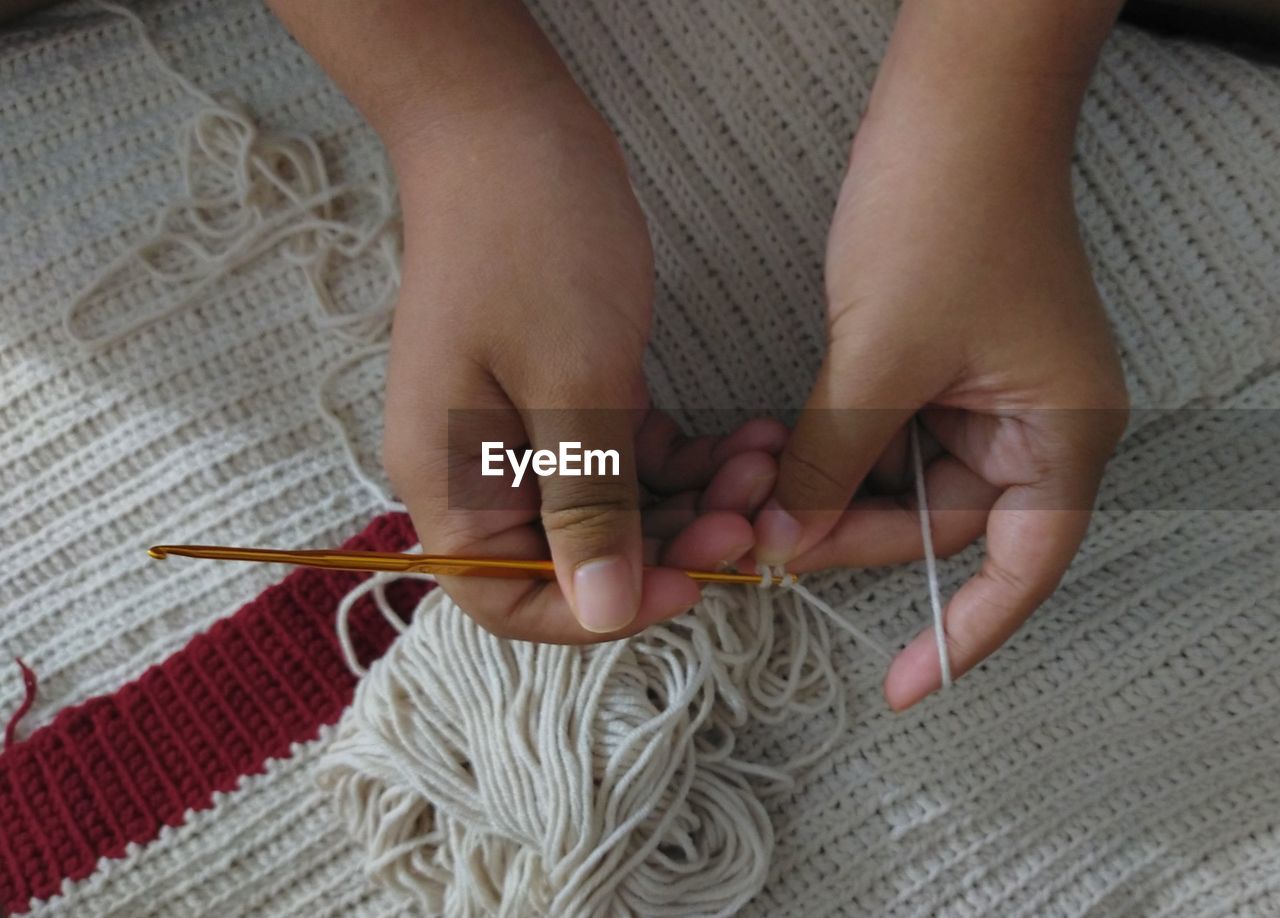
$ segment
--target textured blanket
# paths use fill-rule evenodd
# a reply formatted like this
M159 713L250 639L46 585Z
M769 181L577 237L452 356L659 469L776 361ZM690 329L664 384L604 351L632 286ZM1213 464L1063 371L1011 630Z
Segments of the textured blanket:
M352 578L291 577L269 567L147 561L144 546L164 540L300 546L406 547L414 535L386 505L351 466L376 479L382 357L316 321L314 284L293 259L269 250L200 292L194 304L91 350L72 337L119 326L155 300L154 277L127 276L64 323L66 305L149 228L181 189L176 129L193 114L193 96L157 69L130 22L74 2L0 32L0 721L26 697L16 655L39 677L39 690L0 761L0 911L76 915L399 914L410 906L364 879L360 848L341 831L310 775L353 688L332 632L333 609ZM883 663L845 642L836 651L853 723L831 756L770 808L778 843L770 881L749 909L767 915L1280 915L1280 475L1275 457L1280 399L1280 73L1214 48L1163 40L1121 26L1109 42L1084 110L1075 169L1077 206L1139 411L1106 480L1098 522L1059 593L1002 652L947 693L902 716L889 715L878 693ZM821 254L841 169L895 14L888 0L543 1L538 15L624 141L656 245L660 292L648 369L655 401L694 423L701 408L788 412L801 404L823 352ZM246 102L259 126L314 137L334 181L380 181L386 170L375 136L256 1L177 0L137 5L163 55L197 87ZM814 584L883 644L902 642L928 620L920 569L832 573ZM329 267L337 308L375 298L387 282L384 262L356 256ZM743 754L775 759L814 742L827 723L798 721L751 731ZM353 616L356 649L372 660L393 637L374 610ZM955 588L978 560L977 548L944 563L944 586Z

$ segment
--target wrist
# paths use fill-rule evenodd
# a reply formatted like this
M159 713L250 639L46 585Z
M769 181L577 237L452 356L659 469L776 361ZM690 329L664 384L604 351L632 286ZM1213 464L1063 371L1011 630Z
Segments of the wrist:
M311 0L266 0L298 40L320 62L373 127L396 160L412 158L416 147L434 142L450 133L525 114L538 106L546 106L557 118L590 111L590 106L555 51L521 0L367 0L356 3L316 3Z
M417 110L381 135L398 179L402 198L427 204L440 189L471 189L482 196L486 188L503 186L494 176L522 176L526 184L556 184L575 172L575 164L589 160L626 175L621 150L609 126L570 79L528 84L519 90L486 97L473 93L463 102L448 103L438 100L427 110Z
M1006 0L905 0L872 94L858 139L889 137L898 154L915 149L928 156L959 160L982 158L1002 169L1015 164L1063 179L1068 177L1078 111L1099 51L1118 7L1116 0L1036 0L1035 4Z

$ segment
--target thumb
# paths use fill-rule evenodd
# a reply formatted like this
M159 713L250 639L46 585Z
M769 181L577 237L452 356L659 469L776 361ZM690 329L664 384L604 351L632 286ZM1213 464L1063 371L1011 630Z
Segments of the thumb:
M634 451L634 412L625 407L592 409L540 409L523 412L534 453L531 465L548 452L567 461L558 463L555 474L537 479L541 495L541 517L560 585L580 625L590 632L609 633L623 629L636 617L640 607L642 580L642 535Z
M786 564L815 545L832 530L858 488L892 438L928 397L912 398L912 390L919 388L919 381L888 369L883 355L865 362L847 357L833 357L830 351L813 389L779 461L778 479L772 496L756 517L756 560L769 565Z

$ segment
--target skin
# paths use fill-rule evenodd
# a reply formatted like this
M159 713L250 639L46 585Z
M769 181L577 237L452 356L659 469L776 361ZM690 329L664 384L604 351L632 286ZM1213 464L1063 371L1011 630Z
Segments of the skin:
M641 368L650 322L654 272L648 235L616 143L521 4L507 0L382 0L358 5L275 0L270 5L381 133L399 179L405 222L404 278L393 332L384 459L428 552L554 558L557 583L461 580L444 583L463 608L496 633L514 638L577 642L622 636L685 610L699 595L691 581L670 568L642 571L642 560L692 568L752 559L798 570L901 562L921 556L920 538L906 471L905 424L918 414L932 445L927 473L937 546L947 554L986 534L984 566L947 604L946 628L953 670L962 674L999 646L1054 589L1082 540L1104 465L1124 427L1127 402L1120 368L1081 244L1071 197L1069 163L1080 98L1119 5L1116 1L906 0L851 155L830 233L826 268L829 348L819 378L794 432L760 420L724 439L685 440L650 405ZM480 438L551 448L564 439L621 452L625 468L620 479L543 479L514 491L501 479L450 503L449 475L477 463ZM889 668L884 689L891 708L907 708L938 686L938 663L930 632L909 643ZM458 415L450 444L449 408L492 409L491 426L472 430Z
M985 532L987 552L981 569L949 601L944 618L952 673L963 674L996 649L1053 592L1084 537L1104 465L1124 429L1128 407L1121 369L1081 243L1071 197L1070 160L1080 101L1117 3L1017 4L976 0L943 3L905 2L866 115L858 131L830 232L826 266L829 350L802 419L783 453L777 490L756 521L757 558L803 571L827 566L884 564L918 558L922 550L915 512L884 512L895 500L856 492L860 484L901 486L906 422L916 411L941 449L926 470L926 484L934 507L933 522L940 550L953 553ZM932 628L912 641L889 668L884 691L891 708L904 709L940 686L940 670ZM896 502L913 511L912 498Z
M554 559L557 583L456 578L441 582L461 606L496 634L529 640L583 642L622 636L687 610L700 597L696 584L671 567L712 568L741 558L754 542L750 518L771 491L786 430L774 421L757 420L725 439L684 439L669 420L651 410L642 368L653 297L653 266L648 234L616 141L521 5L507 2L384 2L365 5L276 3L284 21L327 67L385 140L400 185L406 251L389 367L384 460L397 493L410 509L427 553ZM527 479L522 488L478 475L482 439L554 450L562 440L619 452L625 462L621 477ZM461 478L479 485L463 498L449 490ZM485 410L478 422L457 409ZM644 562L669 566L644 571Z

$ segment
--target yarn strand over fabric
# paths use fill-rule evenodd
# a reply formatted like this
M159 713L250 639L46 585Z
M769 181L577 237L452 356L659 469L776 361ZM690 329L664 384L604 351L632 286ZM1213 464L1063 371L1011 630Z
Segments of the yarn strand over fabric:
M613 915L731 914L757 893L767 878L774 833L762 801L792 788L800 770L825 756L847 725L843 688L831 664L828 620L791 590L711 588L691 613L628 640L584 647L507 642L481 629L441 590L431 591L389 653L370 668L316 773L319 784L332 798L347 829L366 846L370 874L411 896L430 914ZM754 761L738 749L738 734L750 723L779 724L799 717L823 719L818 738L785 763ZM343 606L344 614L361 595L377 594L394 575L374 575Z
M199 106L183 129L179 157L185 194L158 212L149 235L121 253L65 304L62 319L64 333L90 351L105 348L160 320L197 305L217 282L272 251L300 269L309 287L314 322L361 343L385 338L400 277L398 218L394 189L384 180L332 183L318 144L304 134L263 132L244 105L231 98L214 98L177 72L160 54L137 15L125 7L99 0L98 6L134 24L144 49L157 68L189 94ZM340 309L325 279L335 259L375 258L383 265L384 287L367 308L353 311ZM141 278L152 280L159 292L149 311L128 317L103 330L87 327L84 314L93 302Z
M440 589L429 594L407 626L395 618L384 592L398 574L376 573L339 605L337 631L350 667L363 678L333 746L317 768L317 783L331 796L348 830L366 846L368 871L377 880L412 896L428 914L562 915L730 915L762 889L771 862L774 833L763 801L793 788L800 771L825 757L847 728L844 687L832 664L828 622L849 632L859 644L888 659L890 652L790 575L773 588L774 569L761 568L759 589L709 588L692 612L625 640L584 647L507 642L484 631ZM751 725L778 725L799 718L834 718L820 739L785 763L762 763L738 752L738 733ZM355 656L346 621L350 611L368 596L402 634L386 656L366 670ZM920 464L918 437L912 438L917 468Z

